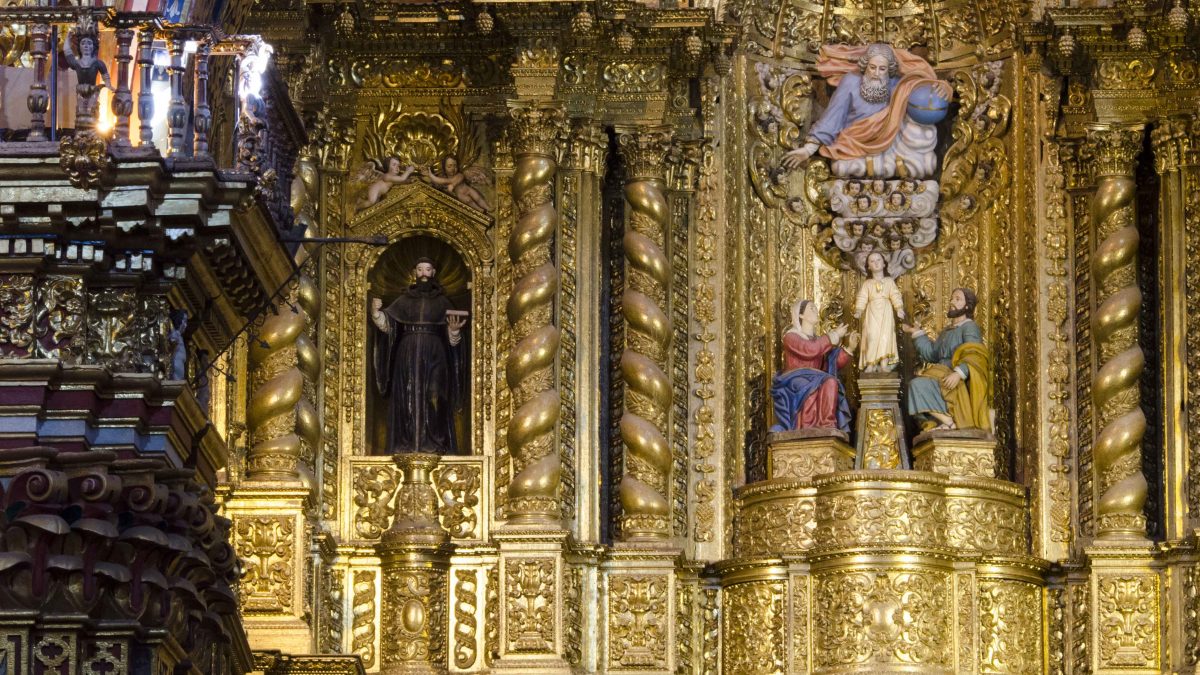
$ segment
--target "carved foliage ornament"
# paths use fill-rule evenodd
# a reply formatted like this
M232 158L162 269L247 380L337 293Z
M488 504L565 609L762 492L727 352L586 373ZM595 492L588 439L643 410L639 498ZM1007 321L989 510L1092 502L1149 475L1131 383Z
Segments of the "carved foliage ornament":
M552 650L554 646L554 627L556 597L555 588L556 565L554 559L516 559L505 564L505 619L508 651L526 653L542 653Z
M823 669L869 663L922 664L930 667L950 669L953 661L949 614L944 609L951 606L947 579L944 575L928 572L895 571L891 572L862 570L818 576L815 597L817 609L826 618L817 625L816 663Z
M1097 590L1098 651L1102 667L1132 667L1157 669L1159 652L1159 588L1157 578L1152 574L1116 577L1103 577L1098 581Z
M666 649L668 642L666 626L670 619L668 612L669 587L670 581L667 576L645 576L615 575L610 578L609 589L610 614L609 619L609 650L611 662L624 668L647 669L660 669L666 667Z
M534 154L552 158L557 156L561 145L560 140L567 134L568 124L564 110L558 106L524 102L515 104L510 107L510 119L508 128L509 142L515 154Z
M243 608L251 612L276 612L290 610L293 603L293 568L292 564L295 538L295 521L288 517L248 517L235 520L233 543L238 555L243 561L243 576L241 582Z
M79 189L88 190L97 186L103 175L112 167L112 161L108 154L108 145L105 139L93 131L84 130L75 134L64 136L59 146L60 165L66 173L71 184Z

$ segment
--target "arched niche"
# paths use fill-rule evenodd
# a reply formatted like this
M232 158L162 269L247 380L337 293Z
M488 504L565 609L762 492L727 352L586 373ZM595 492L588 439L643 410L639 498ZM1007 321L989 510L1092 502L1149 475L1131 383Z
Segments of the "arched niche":
M459 252L446 242L430 235L416 234L391 243L378 258L368 274L368 299L379 298L385 308L403 294L414 282L414 269L418 260L425 258L432 260L436 271L436 280L456 310L471 311L472 281L471 270ZM366 378L366 416L365 453L372 455L386 454L387 412L391 403L380 391L373 363L368 359ZM471 402L469 394L453 417L458 454L471 454ZM466 367L463 372L450 371L447 376L452 380L451 387L466 392L470 390L469 368L472 326L469 321L463 332L461 361ZM367 354L374 354L378 346L379 331L367 330Z
M376 406L371 354L373 342L368 312L369 299L376 291L387 303L387 294L408 283L415 258L424 255L438 260L439 255L451 269L439 268L438 279L445 282L447 273L458 277L457 301L469 302L470 322L464 336L467 341L469 357L469 419L465 424L470 436L459 440L460 450L472 454L491 454L493 439L490 430L495 397L496 323L490 304L494 289L493 244L488 234L491 219L422 182L395 187L382 202L358 213L348 224L348 235L358 237L383 236L387 246L356 247L346 252L346 277L340 364L344 394L343 418L352 428L350 455L367 455L376 447L373 421ZM402 276L402 280L380 281L382 276Z

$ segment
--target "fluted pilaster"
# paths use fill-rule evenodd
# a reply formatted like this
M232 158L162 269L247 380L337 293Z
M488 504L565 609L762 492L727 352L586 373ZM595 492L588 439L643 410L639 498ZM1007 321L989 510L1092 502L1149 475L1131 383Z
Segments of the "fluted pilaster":
M1096 310L1093 317L1093 336L1098 354L1098 368L1092 385L1098 432L1095 442L1095 482L1097 493L1097 534L1100 539L1144 538L1146 526L1143 510L1148 488L1141 466L1141 443L1148 423L1140 405L1139 381L1144 369L1144 354L1139 342L1138 320L1143 298L1137 283L1138 236L1133 174L1134 160L1142 145L1142 125L1120 126L1097 125L1088 130L1098 181L1092 204L1092 215L1096 228L1096 246L1091 265L1098 293Z
M560 220L553 199L558 144L566 130L566 118L561 108L548 104L512 102L510 138L515 162L511 185L517 218L507 245L515 282L505 309L515 340L506 362L506 378L513 395L514 412L508 430L508 443L513 465L512 480L508 489L511 522L523 524L555 524L560 518L561 463L555 438L562 400L556 384L555 370L561 334L554 322L554 303L559 287L559 274L551 255Z
M671 138L668 128L618 129L618 142L627 170L625 197L629 207L623 247L628 280L621 301L627 336L620 363L625 389L625 405L619 426L625 450L624 471L619 487L622 540L666 539L670 534L670 495L672 456L667 434L672 395L667 359L671 340L671 321L667 313L671 266L665 251L665 239L669 221L668 203L664 191L664 169Z

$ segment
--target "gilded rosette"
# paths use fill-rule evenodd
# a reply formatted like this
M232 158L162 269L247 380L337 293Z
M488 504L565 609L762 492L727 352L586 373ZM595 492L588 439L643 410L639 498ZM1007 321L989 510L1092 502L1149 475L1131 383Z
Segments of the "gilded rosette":
M1093 328L1099 359L1092 390L1095 412L1099 423L1094 452L1098 495L1098 533L1101 538L1145 536L1145 519L1143 512L1149 486L1141 470L1141 443L1148 423L1140 406L1139 383L1144 367L1144 354L1139 342L1138 319L1143 301L1137 283L1137 258L1139 237L1136 225L1135 184L1132 178L1134 159L1142 144L1141 125L1128 127L1096 127L1088 131L1100 180L1092 203L1092 216L1096 224L1098 242L1093 256L1092 269L1098 292Z
M620 422L621 437L625 447L625 471L618 488L622 512L622 537L627 540L666 538L669 534L670 497L672 456L666 433L672 396L667 369L672 326L666 310L672 266L664 251L665 234L669 225L668 203L664 193L662 171L670 145L670 133L662 128L619 131L618 140L628 173L624 196L629 207L623 245L628 282L621 301L628 337L619 363L626 391L624 409Z
M553 322L554 301L559 289L559 272L550 258L559 218L552 197L557 164L553 151L566 126L563 110L550 106L516 104L512 106L511 136L515 158L511 187L518 215L507 245L515 280L506 308L515 343L506 360L506 380L513 394L514 413L508 427L508 442L513 464L513 477L508 490L513 521L529 523L557 521L560 510L558 495L561 484L561 462L554 442L560 414L561 396L557 389L554 370L559 350L560 332Z

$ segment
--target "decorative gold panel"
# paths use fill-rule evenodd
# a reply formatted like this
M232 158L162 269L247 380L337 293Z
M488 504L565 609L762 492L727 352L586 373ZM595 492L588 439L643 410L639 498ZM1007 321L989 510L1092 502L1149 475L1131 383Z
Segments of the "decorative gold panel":
M453 540L465 544L486 542L489 526L488 518L492 477L492 459L487 456L443 456L432 473L434 486L439 498L437 515L439 524ZM360 543L375 542L390 525L395 512L399 475L392 457L346 457L342 483L349 492L354 508L343 509L344 517L343 530L350 534L351 540Z

